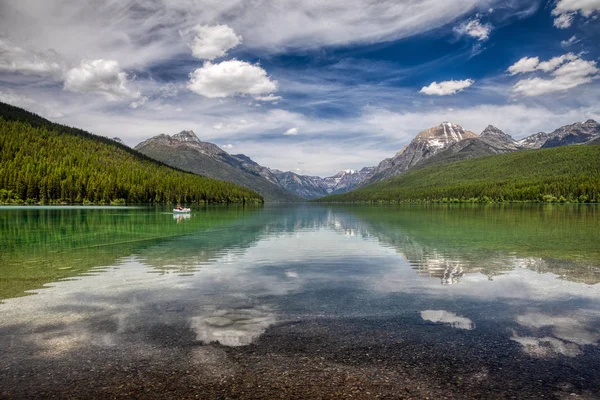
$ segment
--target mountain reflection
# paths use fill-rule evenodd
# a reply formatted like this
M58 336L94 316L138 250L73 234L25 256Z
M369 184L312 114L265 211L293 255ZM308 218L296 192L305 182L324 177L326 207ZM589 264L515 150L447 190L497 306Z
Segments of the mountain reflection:
M570 281L592 284L600 283L600 250L597 224L600 218L597 206L567 207L529 205L504 207L495 205L487 207L475 206L446 206L387 207L387 212L381 212L381 207L350 207L344 209L352 218L339 217L333 226L339 226L342 231L357 231L364 235L376 237L382 244L392 246L419 274L439 279L442 284L457 284L465 274L482 273L490 279L516 268L527 268L540 273L552 273Z

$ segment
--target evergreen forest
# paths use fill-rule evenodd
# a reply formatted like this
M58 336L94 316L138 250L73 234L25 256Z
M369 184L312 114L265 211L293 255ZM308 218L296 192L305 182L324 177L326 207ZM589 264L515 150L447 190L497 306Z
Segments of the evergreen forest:
M574 145L548 149L520 151L448 163L438 163L412 169L402 174L368 186L340 195L334 195L319 199L318 202L433 203L493 202L600 203L600 146L590 145Z
M259 203L263 201L262 197L253 191L234 184L181 171L149 158L126 146L104 137L97 136L82 130L53 123L37 115L0 102L0 203L84 204L180 203L189 204L212 203Z

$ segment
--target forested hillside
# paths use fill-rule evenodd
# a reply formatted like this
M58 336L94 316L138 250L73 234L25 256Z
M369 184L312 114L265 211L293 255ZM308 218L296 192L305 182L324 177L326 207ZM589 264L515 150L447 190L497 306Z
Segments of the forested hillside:
M159 203L180 202L184 203L249 202L262 202L262 197L253 191L233 184L180 171L150 159L125 146L106 138L100 137L81 130L52 123L36 115L6 104L0 104L0 203L28 202L55 203Z
M403 174L342 195L330 196L317 200L321 202L388 202L392 203L415 202L490 202L517 201L540 202L600 202L600 146L570 146L539 150L529 150L449 163L429 165L409 171Z

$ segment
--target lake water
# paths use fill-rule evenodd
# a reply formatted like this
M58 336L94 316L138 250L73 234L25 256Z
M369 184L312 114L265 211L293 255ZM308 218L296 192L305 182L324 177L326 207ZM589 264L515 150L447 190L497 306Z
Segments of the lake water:
M161 208L2 207L0 213L0 398L64 397L235 398L600 398L600 209L593 205L519 205L347 206L291 205L256 207L210 207L194 209L190 216L176 216Z

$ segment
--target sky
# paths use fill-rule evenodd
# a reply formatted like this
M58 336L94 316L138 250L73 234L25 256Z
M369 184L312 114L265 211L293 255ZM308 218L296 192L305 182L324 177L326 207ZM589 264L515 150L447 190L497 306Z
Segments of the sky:
M421 131L449 120L479 134L489 123L518 139L540 131L550 132L561 126L600 117L600 0L132 0L0 0L0 101L23 107L58 123L79 127L103 136L118 137L131 146L160 133L174 134L191 128L201 140L215 143L231 154L245 154L264 166L307 175L330 176L340 171L374 165L396 153Z

